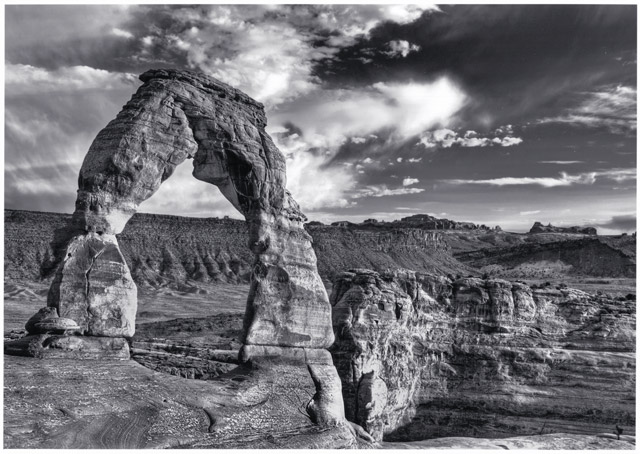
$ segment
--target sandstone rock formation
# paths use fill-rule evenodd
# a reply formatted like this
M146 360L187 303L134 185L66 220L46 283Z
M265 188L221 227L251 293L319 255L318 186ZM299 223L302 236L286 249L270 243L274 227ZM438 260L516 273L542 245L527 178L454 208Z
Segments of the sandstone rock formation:
M66 235L69 239L64 256L50 290L47 305L56 309L60 317L73 319L80 327L83 335L119 338L133 336L136 307L136 288L116 238L141 203L152 196L179 164L192 157L195 178L217 186L225 197L244 215L248 225L248 245L255 256L252 266L251 287L245 316L242 358L246 361L270 357L286 357L311 365L313 379L320 384L313 403L315 421L326 424L343 422L339 381L326 348L334 342L328 298L316 267L316 257L311 245L311 238L302 226L306 219L286 188L285 160L265 131L266 121L263 106L239 91L207 76L187 71L169 70L149 70L139 77L144 83L119 114L95 137L80 170L76 208Z
M590 235L597 235L597 229L593 227L583 227L579 226L563 227L559 227L549 224L545 226L540 221L536 221L532 227L529 233L570 233Z
M465 278L454 281L444 277L403 270L380 273L356 268L336 278L331 296L336 343L331 350L341 379L347 418L359 424L377 439L416 440L446 436L468 436L491 437L536 434L543 428L548 432L603 432L618 422L629 427L635 425L635 303L592 296L576 289L531 288L523 284L504 281Z

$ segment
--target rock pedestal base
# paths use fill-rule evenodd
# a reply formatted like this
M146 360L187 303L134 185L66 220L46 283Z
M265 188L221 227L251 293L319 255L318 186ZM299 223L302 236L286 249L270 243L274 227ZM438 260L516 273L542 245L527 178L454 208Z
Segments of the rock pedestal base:
M307 404L305 409L314 423L329 426L336 426L346 423L341 388L341 382L333 363L332 357L328 350L317 348L287 347L260 345L244 345L240 352L239 358L241 362L249 363L260 367L260 364L283 363L306 366L316 388L316 392L311 400Z
M77 359L81 360L102 359L118 359L127 360L131 357L128 343L124 338L69 336L45 334L30 335L15 341L6 343L4 348L5 354L17 356L25 356L43 359Z

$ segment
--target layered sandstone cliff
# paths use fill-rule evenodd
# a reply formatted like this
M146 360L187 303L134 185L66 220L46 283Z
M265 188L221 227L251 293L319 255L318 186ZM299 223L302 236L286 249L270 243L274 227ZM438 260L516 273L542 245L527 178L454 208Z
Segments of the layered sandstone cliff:
M510 278L530 279L537 277L527 268L528 264L546 262L559 263L571 276L635 277L635 237L591 237L555 234L528 235L476 230L452 230L448 232L404 227L328 226L309 223L304 227L312 237L320 276L327 282L345 269L361 267L377 270L400 268L446 275L479 275L496 270ZM184 292L198 292L198 283L248 283L253 256L248 247L248 228L245 222L233 219L195 218L137 213L131 218L118 238L121 250L136 284L143 289L167 286ZM5 210L5 277L14 281L50 279L55 268L54 232L64 227L71 215L11 210Z
M444 277L403 270L381 273L357 269L341 274L336 280L331 298L336 341L331 351L342 381L347 417L361 425L378 439L413 440L447 436L493 437L557 432L590 433L609 431L617 422L632 431L635 420L635 302L596 297L574 289L532 289L526 285L499 280L463 279L452 281Z

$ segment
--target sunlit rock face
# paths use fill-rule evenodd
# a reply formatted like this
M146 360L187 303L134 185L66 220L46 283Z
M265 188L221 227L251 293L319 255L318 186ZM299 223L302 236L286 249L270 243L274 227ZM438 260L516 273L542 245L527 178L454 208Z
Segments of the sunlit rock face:
M119 248L115 235L91 233L73 237L67 248L67 254L53 281L48 297L48 306L56 308L60 316L74 320L80 327L83 334L93 336L118 337L129 337L134 334L137 303L137 290L123 256Z
M357 268L337 276L331 298L336 342L331 351L341 379L347 419L359 424L377 439L416 440L441 436L490 436L538 433L545 422L545 432L598 432L616 424L634 426L635 340L635 303L596 297L575 289L557 288L533 289L521 283L466 278L453 281L445 277L399 270L382 273Z

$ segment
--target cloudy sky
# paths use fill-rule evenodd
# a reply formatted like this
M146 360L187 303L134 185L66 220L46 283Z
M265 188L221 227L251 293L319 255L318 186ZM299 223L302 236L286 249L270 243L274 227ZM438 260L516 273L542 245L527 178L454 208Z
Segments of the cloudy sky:
M5 6L5 208L73 212L78 171L94 136L113 118L140 84L136 76L150 68L172 67L196 69L233 85L265 104L269 122L268 131L288 160L288 187L312 221L395 219L417 213L494 225L513 231L527 231L536 220L557 225L596 224L604 234L636 230L636 90L637 44L636 6L531 6L265 5L117 6ZM141 206L141 211L199 216L238 215L214 187L191 178L192 165L185 162L152 198Z

